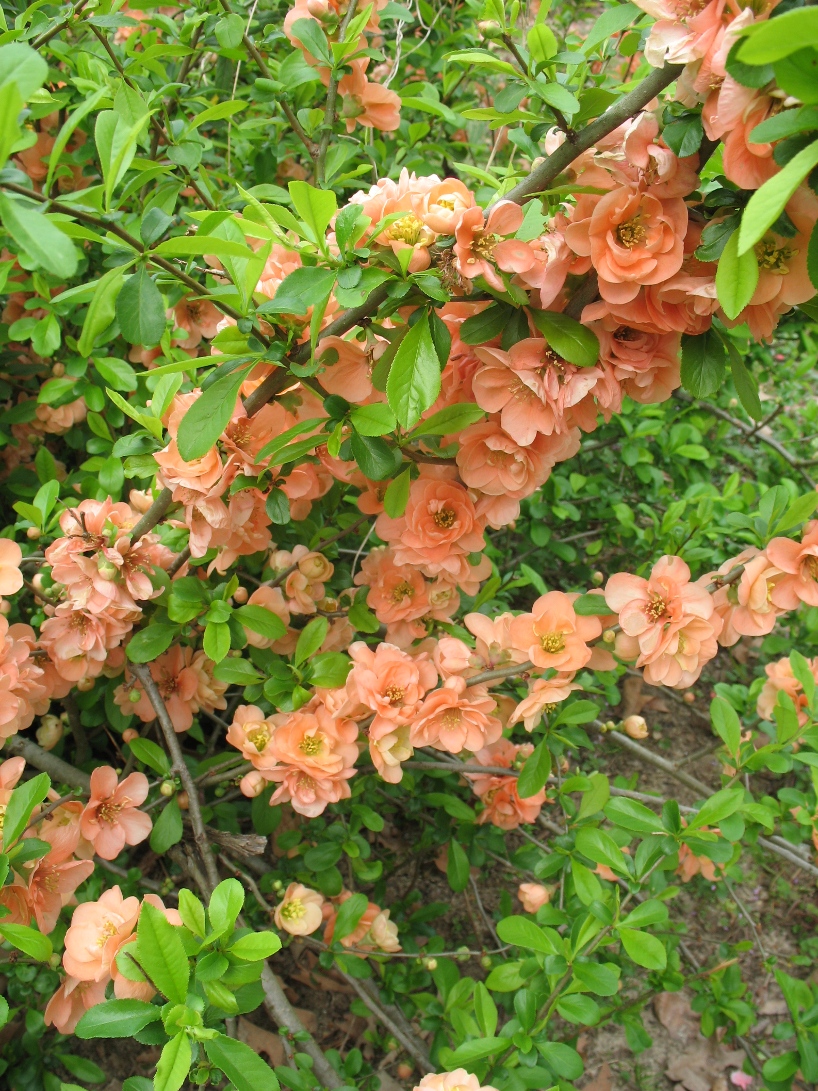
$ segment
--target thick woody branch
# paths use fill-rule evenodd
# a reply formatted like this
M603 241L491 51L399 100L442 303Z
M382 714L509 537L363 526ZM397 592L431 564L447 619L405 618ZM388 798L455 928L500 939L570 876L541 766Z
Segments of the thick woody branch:
M427 1074L435 1071L428 1054L420 1041L412 1031L402 1012L390 1005L385 1004L379 996L373 995L375 989L370 989L364 982L355 978L341 970L336 970L352 988L376 1018L397 1040L418 1065L422 1073Z
M42 748L32 741L20 735L15 735L6 743L7 753L24 757L27 763L50 776L55 783L63 783L90 793L90 776Z
M286 996L283 989L268 963L265 963L262 971L261 982L265 995L264 1006L270 1016L277 1025L293 1034L307 1035L306 1039L298 1039L298 1049L309 1054L313 1061L313 1071L323 1085L328 1088L335 1089L344 1086L344 1082L329 1062L315 1040L307 1031Z
M179 740L161 694L151 675L148 665L130 663L128 669L140 682L154 709L172 760L172 771L178 774L189 797L189 814L196 844L204 866L207 880L211 890L217 886L219 881L218 871L210 846L202 817L197 787L184 759Z

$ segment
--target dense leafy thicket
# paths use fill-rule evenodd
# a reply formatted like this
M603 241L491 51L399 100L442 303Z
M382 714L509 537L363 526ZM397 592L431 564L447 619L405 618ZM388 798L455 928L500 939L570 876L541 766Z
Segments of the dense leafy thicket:
M758 931L734 889L767 854L814 892L818 841L818 537L813 369L818 278L818 8L796 3L648 0L595 7L339 0L167 6L83 0L61 6L39 2L24 10L5 2L0 47L0 504L1 924L7 1033L0 1080L15 1091L68 1091L105 1075L76 1039L119 1039L158 1051L154 1076L130 1075L122 1091L172 1091L207 1084L244 1090L378 1087L378 1055L415 1091L568 1090L583 1077L582 1030L616 1022L636 1055L651 1045L640 1014L655 995L693 988L702 1033L745 1051L731 1083L783 1091L818 1083L818 996L814 940L789 964L759 947L788 1015L759 1027L737 948L722 945L706 966L685 943L687 891L734 902ZM322 1049L281 987L282 946L308 950L356 996L351 1011L373 1018L368 1048ZM635 680L684 708L708 692L716 769L708 782L643 742L652 732L625 692ZM262 1008L280 1032L286 1063L273 1067L239 1035L237 1019ZM422 878L434 860L474 926L465 947ZM611 774L617 747L639 762L638 778ZM677 780L680 800L650 788L654 767Z

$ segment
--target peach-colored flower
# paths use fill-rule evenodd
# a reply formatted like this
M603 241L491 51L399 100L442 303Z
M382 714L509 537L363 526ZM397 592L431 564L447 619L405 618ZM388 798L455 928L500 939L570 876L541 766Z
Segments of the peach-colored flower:
M676 333L650 333L609 320L595 325L594 329L600 341L600 359L613 367L616 379L622 383L623 391L634 400L643 404L653 404L667 400L681 384L680 369L680 336Z
M518 889L517 896L521 903L525 912L534 914L544 905L549 903L550 899L550 892L547 887L540 884L527 882L519 885Z
M199 345L203 337L209 339L216 335L218 325L224 316L209 300L186 297L181 300L168 313L168 317L173 319L176 328L187 332L187 338L174 340L174 344L184 349L192 349Z
M573 682L574 673L560 674L548 679L536 679L531 683L528 695L517 705L509 721L510 726L522 721L526 730L530 732L541 722L543 714L555 711L558 704L569 696L571 692L583 689L578 683Z
M679 863L676 872L683 882L690 882L698 873L709 882L719 881L722 877L723 866L717 864L708 857L695 855L686 843L681 843L679 847ZM701 827L702 831L708 832L708 827Z
M771 563L784 574L775 584L772 590L771 599L774 605L786 610L795 610L802 602L811 606L818 606L818 521L810 521L804 529L800 543L781 537L772 539L766 547L766 554Z
M35 716L46 712L51 694L42 668L37 665L31 654L34 644L34 634L30 627L20 624L9 626L7 619L0 614L0 741L8 738L31 724ZM6 787L0 781L0 788Z
M28 874L28 902L36 920L39 930L45 934L52 932L56 926L60 911L65 906L69 904L76 890L94 872L94 863L90 860L73 860L68 854L60 855L52 851L34 862Z
M410 729L410 741L413 746L429 746L455 754L465 749L475 752L497 741L502 733L502 725L493 713L497 705L484 686L468 687L464 678L453 676L446 680L443 686L429 694L419 709Z
M369 752L371 760L382 779L391 784L401 783L403 774L402 763L412 757L414 750L409 740L410 729L408 724L397 725L389 721L383 721L378 734L375 738L370 727L369 736Z
M348 133L353 133L356 124L382 131L394 131L400 126L401 97L393 91L369 80L365 73L369 58L361 58L350 61L351 73L342 77L338 85L338 92L341 98L341 116L345 122Z
M66 1035L73 1034L82 1015L91 1008L105 1001L107 980L93 981L86 981L67 975L50 999L45 1009L44 1020L46 1026L54 1026L58 1033Z
M114 768L107 766L95 768L91 775L91 794L81 818L80 827L82 835L93 844L95 853L103 859L114 860L126 844L133 845L140 843L150 835L152 824L149 816L137 808L146 799L148 792L148 779L143 773L133 772L119 784Z
M354 664L347 680L347 689L351 700L359 702L376 714L373 726L377 737L380 721L388 721L383 725L387 732L393 731L396 725L408 723L413 719L425 695L437 683L437 671L425 655L411 656L393 645L381 642L374 652L362 640L350 645L349 652Z
M766 552L750 547L734 558L728 560L716 572L702 578L701 583L708 583L726 575L739 564L744 566L740 577L727 585L719 587L711 596L716 611L723 621L723 627L719 636L719 642L722 646L731 647L743 636L763 636L771 632L777 620L785 611L773 603L773 592L782 574L781 570L771 562Z
M188 730L192 725L194 713L200 709L196 697L201 677L193 665L193 649L175 644L150 664L151 677L156 682L176 731L181 732ZM137 679L130 678L126 671L126 682L115 691L115 702L126 711L138 715L145 723L155 719L156 714L148 696ZM130 704L130 692L139 692L140 698L136 704Z
M516 233L522 223L523 213L520 206L510 201L500 201L491 208L485 221L483 210L478 207L469 208L463 212L455 232L456 242L453 250L460 275L470 280L482 275L491 288L501 291L505 290L505 284L496 269L509 273L523 273L532 267L534 259L531 249L526 242L507 237Z
M681 268L684 252L684 240L688 223L687 207L681 197L661 199L632 186L621 186L600 197L581 195L577 203L577 217L565 230L566 241L578 255L590 257L599 277L600 293L603 299L621 303L636 298L640 285L656 284L669 278Z
M399 622L418 620L430 611L430 603L426 581L418 569L411 564L400 564L396 562L395 551L391 548L377 547L371 551L362 563L361 569L354 578L355 584L368 586L367 603L382 623L388 625Z
M406 510L400 518L394 519L383 513L376 520L376 531L380 538L392 546L396 565L416 565L430 578L445 573L458 583L468 576L468 554L482 552L485 543L473 503L466 489L456 482L422 474L411 486Z
M477 1077L461 1068L446 1073L425 1075L413 1091L496 1091L489 1085L481 1085Z
M22 550L15 542L7 538L0 538L0 596L6 596L16 593L23 585L23 577L19 567L22 560Z
M723 139L723 167L726 177L740 188L757 189L781 169L773 158L773 145L765 142L755 142L750 139L754 129L780 108L780 100L773 98L762 90L746 87L727 75L718 91L708 97L702 112L702 121L709 139Z
M140 907L138 899L134 897L123 899L119 886L113 886L103 892L98 901L82 903L74 911L71 924L65 936L64 967L70 975L83 981L103 981L108 979L118 950L136 928Z
M587 664L591 657L591 650L587 644L601 635L601 624L598 617L577 615L573 606L574 596L558 591L553 591L537 598L530 613L519 614L510 624L510 633L513 647L527 656L535 666L543 670L551 668L563 673L576 671Z
M77 681L86 677L96 677L101 674L111 650L119 645L132 628L132 622L120 620L108 613L96 614L80 609L75 609L69 601L56 606L55 614L42 624L40 634L40 645L47 653L61 676L71 681Z
M483 775L469 773L466 778L471 782L474 791L484 804L484 809L478 817L478 824L490 823L504 830L516 829L521 823L535 822L546 799L545 788L527 798L520 797L517 790L518 777L513 775L505 776L493 773ZM474 760L481 765L511 768L525 759L534 749L531 744L516 745L502 737L494 743L475 753Z
M436 183L430 191L423 196L418 213L425 224L434 232L438 234L453 235L464 212L475 206L474 194L459 179L448 178Z
M368 400L373 392L371 377L374 361L373 356L366 346L355 340L344 339L335 335L321 338L319 356L322 369L316 376L327 393L341 396L353 404L361 404Z
M778 701L778 696L781 691L790 697L796 709L800 726L804 726L809 721L808 702L801 683L794 675L789 657L765 665L767 678L757 700L757 712L763 720L774 721L774 709ZM807 661L811 672L818 682L818 657Z
M261 709L254 705L240 705L236 710L231 724L226 736L226 741L240 751L246 760L251 761L256 768L271 768L277 761L270 745L276 726L272 717L266 717Z
M314 933L321 925L323 920L322 909L324 898L320 893L299 883L290 883L286 890L283 899L275 909L274 918L277 927L291 934L300 936Z
M29 927L32 917L32 910L29 900L27 887L21 883L8 883L0 888L0 906L8 912L2 916L6 923L18 924Z

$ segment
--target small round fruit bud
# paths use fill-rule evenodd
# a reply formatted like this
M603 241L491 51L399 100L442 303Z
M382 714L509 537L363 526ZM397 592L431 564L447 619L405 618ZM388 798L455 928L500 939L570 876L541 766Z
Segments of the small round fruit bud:
M412 1066L406 1062L399 1064L396 1070L397 1077L401 1080L407 1080L411 1077L413 1070Z
M427 957L422 960L422 964L427 971L432 972L437 969L438 964L436 959L431 957Z
M95 678L86 677L81 679L77 683L77 689L81 692L88 692L95 688Z
M462 946L457 949L457 956L458 961L465 962L470 958L470 949L466 946Z
M189 810L189 797L187 791L180 791L177 795L177 802L180 810L185 811Z
M696 697L695 693L691 691L688 691L683 694L683 700L686 704L691 705L696 702Z
M616 639L616 633L612 629L608 629L603 632L602 637L603 642L610 645L614 643Z
M136 739L140 737L139 733L136 729L132 728L128 728L123 731L122 739L126 743L130 743Z
M491 40L501 40L503 33L501 26L496 21L490 20L478 21L478 29L484 39Z
M600 586L604 581L604 573L599 570L595 570L592 574L591 581L595 587Z
M26 534L27 538L31 540L36 540L41 536L41 532L39 528L33 526L26 529Z
M384 1040L384 1047L387 1052L395 1051L399 1048L399 1044L395 1038L390 1036Z
M729 400L728 405L732 409L738 408L739 402L737 398L734 397Z
M60 964L61 960L61 954L54 952L49 958L49 964L51 968L56 970Z
M52 365L52 375L56 377L62 377L65 373L65 368L64 364L60 363L56 363Z
M160 793L162 796L169 797L173 795L175 790L173 783L170 781L163 781L160 787Z
M36 733L37 742L44 749L49 751L55 747L62 737L63 733L63 725L59 718L49 713L41 718L40 725Z
M35 590L42 593L44 589L44 579L43 574L38 572L32 578L31 583Z
M284 886L283 882L279 879L275 879L272 884L272 888L276 893L280 893L283 890Z
M97 559L97 566L100 577L106 581L111 581L115 579L119 571L118 567L101 553Z
M0 600L0 612L4 617L11 613L12 605L9 601L5 600Z
M649 732L647 724L643 716L637 715L630 715L623 721L622 726L626 734L633 739L643 739L648 737Z
M491 957L487 955L483 955L480 960L480 963L483 969L490 970L492 967L492 961Z
M138 689L134 688L129 692L128 699L131 704L137 704L141 699L142 694Z
M249 596L246 588L240 586L235 591L232 596L235 602L239 604L243 604L246 603Z

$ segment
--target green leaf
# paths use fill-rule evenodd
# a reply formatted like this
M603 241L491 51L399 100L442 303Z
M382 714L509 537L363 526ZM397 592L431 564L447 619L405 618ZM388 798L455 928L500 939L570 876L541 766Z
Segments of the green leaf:
M355 931L368 905L368 900L365 894L356 893L342 903L339 907L333 932L333 940L341 940Z
M518 778L517 789L520 798L528 798L537 794L544 787L551 769L551 754L544 739L527 758Z
M578 816L579 820L594 815L604 808L610 797L610 790L608 778L597 772L590 775L591 787L583 793Z
M456 435L471 425L482 419L486 414L480 407L473 403L463 402L445 408L420 422L410 435Z
M598 1004L590 998L579 994L564 995L557 1003L557 1010L561 1016L569 1022L576 1024L582 1024L586 1026L593 1026L599 1021L601 1013Z
M512 308L505 304L493 304L465 320L460 327L460 338L465 344L472 345L484 344L500 335L506 327L513 312Z
M722 334L722 340L727 349L733 380L742 405L748 414L755 420L761 420L763 414L756 381L746 366L738 349L730 337Z
M610 800L605 806L604 811L609 820L618 826L632 832L649 834L662 832L663 828L660 818L646 806L638 801L618 797Z
M329 623L326 617L316 617L309 622L301 632L298 639L294 656L294 660L296 667L304 662L311 656L316 653L323 643L329 630Z
M202 457L213 448L230 420L235 408L240 387L247 374L247 367L242 367L220 378L203 392L186 412L180 423L177 436L177 444L181 457L187 461L193 461Z
M124 281L124 268L120 266L108 271L98 282L86 314L77 348L81 355L88 356L92 353L96 340L113 322L116 312L116 302Z
M224 660L230 649L231 639L229 623L225 622L209 621L205 627L203 641L203 648L207 656L217 664Z
M158 1062L154 1079L154 1091L178 1091L186 1081L189 1072L192 1059L192 1053L190 1041L185 1031L180 1031L164 1045Z
M688 820L688 829L693 830L705 826L716 825L723 819L737 811L742 805L744 794L744 788L735 788L733 789L722 789L707 799L695 816L691 816Z
M312 431L324 423L324 418L312 418L300 422L276 437L263 447L256 457L256 465L268 458L273 459L287 446L292 439L307 432ZM320 442L316 437L314 444Z
M617 872L624 875L629 874L622 851L610 835L599 829L585 827L578 831L576 839L577 850L596 863L605 865Z
M638 965L651 970L664 970L667 964L667 957L665 949L660 940L650 934L630 928L620 927L618 933L624 948L630 958Z
M0 936L28 956L38 961L48 962L53 952L52 944L49 938L33 928L17 924L7 923L0 918Z
M446 877L449 881L449 885L456 893L465 889L469 884L469 877L471 873L471 867L466 851L460 843L453 838L449 843L448 862L446 866Z
M244 31L244 18L240 15L232 13L219 19L214 30L219 45L224 49L236 49L242 42Z
M743 253L749 250L760 240L783 212L787 203L803 180L818 163L818 139L796 154L779 172L765 182L751 197L744 211L739 232L738 251ZM814 10L818 17L818 8Z
M21 98L25 103L43 84L48 77L48 65L45 59L32 47L22 42L11 42L0 47L0 87L12 84L17 88Z
M818 221L813 228L808 246L807 257L807 261L808 273L812 284L818 291Z
M326 652L317 654L310 659L308 680L310 685L328 689L337 688L344 685L352 665L351 660L346 656L337 652Z
M73 277L77 270L78 256L73 242L42 213L34 210L30 204L19 201L0 193L0 218L5 228L17 244L33 262L55 276L67 279Z
M411 469L408 465L388 486L384 494L384 509L387 515L396 519L403 515L408 502L411 482Z
M311 239L323 249L326 247L325 237L326 230L337 210L337 203L335 195L331 190L319 190L302 181L293 181L287 186L296 211L310 231Z
M127 744L137 760L147 765L161 776L166 776L170 770L170 761L164 750L156 743L151 740L140 737L132 740Z
M258 306L258 312L264 314L280 314L305 315L311 307L320 306L329 296L336 280L336 271L319 267L305 267L296 269L287 275L276 290L274 298Z
M803 9L791 10L770 20L757 23L745 31L745 40L739 50L739 58L747 64L761 65L773 62L809 45L818 45L818 10L808 7Z
M106 1078L105 1074L101 1068L93 1062L83 1057L62 1053L54 1053L62 1065L74 1076L87 1082L94 1083L103 1082Z
M286 627L282 620L269 609L255 604L247 604L234 610L233 615L244 627L269 639L277 640L282 638L286 633Z
M137 931L136 960L159 991L172 1002L182 1003L186 1001L190 968L178 928L170 924L162 912L148 902L144 902L140 913Z
M564 314L531 308L531 314L535 325L544 336L552 349L566 361L580 367L590 367L595 365L599 356L599 342L594 332L586 326Z
M151 662L155 659L170 646L179 631L178 626L155 622L151 622L147 628L135 634L129 642L125 652L130 662L141 663Z
M758 284L759 276L758 262L754 251L750 249L739 255L738 250L738 232L734 232L730 237L719 260L715 279L718 299L727 317L732 320L737 318L740 313L750 302Z
M204 1048L208 1058L214 1066L224 1073L237 1091L278 1091L279 1084L275 1074L254 1050L242 1042L219 1034L216 1038L205 1039Z
M210 898L208 909L211 927L218 935L222 935L234 926L237 917L244 903L244 892L240 883L234 877L222 881L216 888Z
M230 954L245 961L256 961L266 959L270 957L281 949L281 942L278 936L269 930L243 936L234 942L228 949Z
M92 361L95 369L109 386L118 391L131 392L136 390L138 385L136 372L130 364L123 360L111 357L96 357Z
M574 600L573 605L576 614L582 616L604 616L614 613L605 601L604 595L588 593L580 596Z
M206 933L206 922L204 906L200 900L190 891L182 887L179 892L179 912L185 926L194 934L203 938Z
M550 955L560 953L555 944L547 933L530 919L522 916L511 916L503 919L497 923L497 934L504 943L509 943L522 948Z
M466 1042L457 1047L447 1058L444 1067L449 1071L466 1065L471 1066L478 1061L507 1049L510 1043L508 1038L492 1037L485 1037L480 1039Z
M396 418L390 406L384 403L374 403L354 408L350 414L350 420L356 431L362 435L373 437L378 437L394 431L396 427Z
M151 253L167 257L188 257L213 255L220 259L227 258L251 258L255 255L250 247L236 240L224 238L209 235L179 236L166 240L152 249Z
M183 820L177 799L174 797L168 801L154 822L149 842L151 849L158 855L162 855L181 840L183 835Z
M493 1037L497 1027L498 1019L498 1009L483 981L476 981L474 988L474 1004L475 1016L481 1031L485 1038Z
M165 304L161 293L145 267L141 266L138 271L126 279L116 300L116 315L122 335L128 343L150 347L158 344L164 334L167 322Z
M422 313L417 322L409 330L402 340L393 360L387 380L386 391L389 403L402 427L408 430L415 426L423 413L434 403L440 391L441 369L430 330L428 317Z
M380 437L363 435L357 432L353 432L350 441L351 452L355 461L365 476L374 481L384 480L394 475L399 469L403 461L402 453L398 448L391 446Z
M3 829L3 850L7 852L28 826L33 809L44 800L51 786L50 777L45 773L41 773L30 780L23 782L12 791L5 810ZM0 927L3 919L0 918Z
M710 703L710 714L713 725L718 735L724 742L730 754L736 756L739 751L741 739L741 724L737 713L731 704L722 697L717 697Z
M666 904L656 899L647 899L629 914L620 924L632 928L640 928L655 924L665 923L668 919L668 910Z
M607 39L630 26L643 13L632 3L622 3L605 9L596 20L580 45L582 52L588 54Z
M538 1049L547 1065L559 1076L567 1080L574 1080L581 1076L584 1070L583 1062L575 1049L561 1042L549 1042L545 1043L538 1043Z
M161 1018L161 1008L152 1004L134 999L106 1001L93 1007L84 1013L78 1022L75 1032L76 1036L82 1039L109 1038L131 1038L149 1024Z
M700 335L682 335L681 358L681 377L684 388L695 398L705 398L717 392L724 379L726 360L726 347L716 331L712 329Z
M260 681L262 677L249 660L241 658L226 658L216 665L213 670L213 675L217 680L243 686L248 686Z
M607 996L613 996L617 994L619 987L620 969L614 964L604 964L585 962L575 962L573 968L574 975L580 981L583 986L596 995Z

